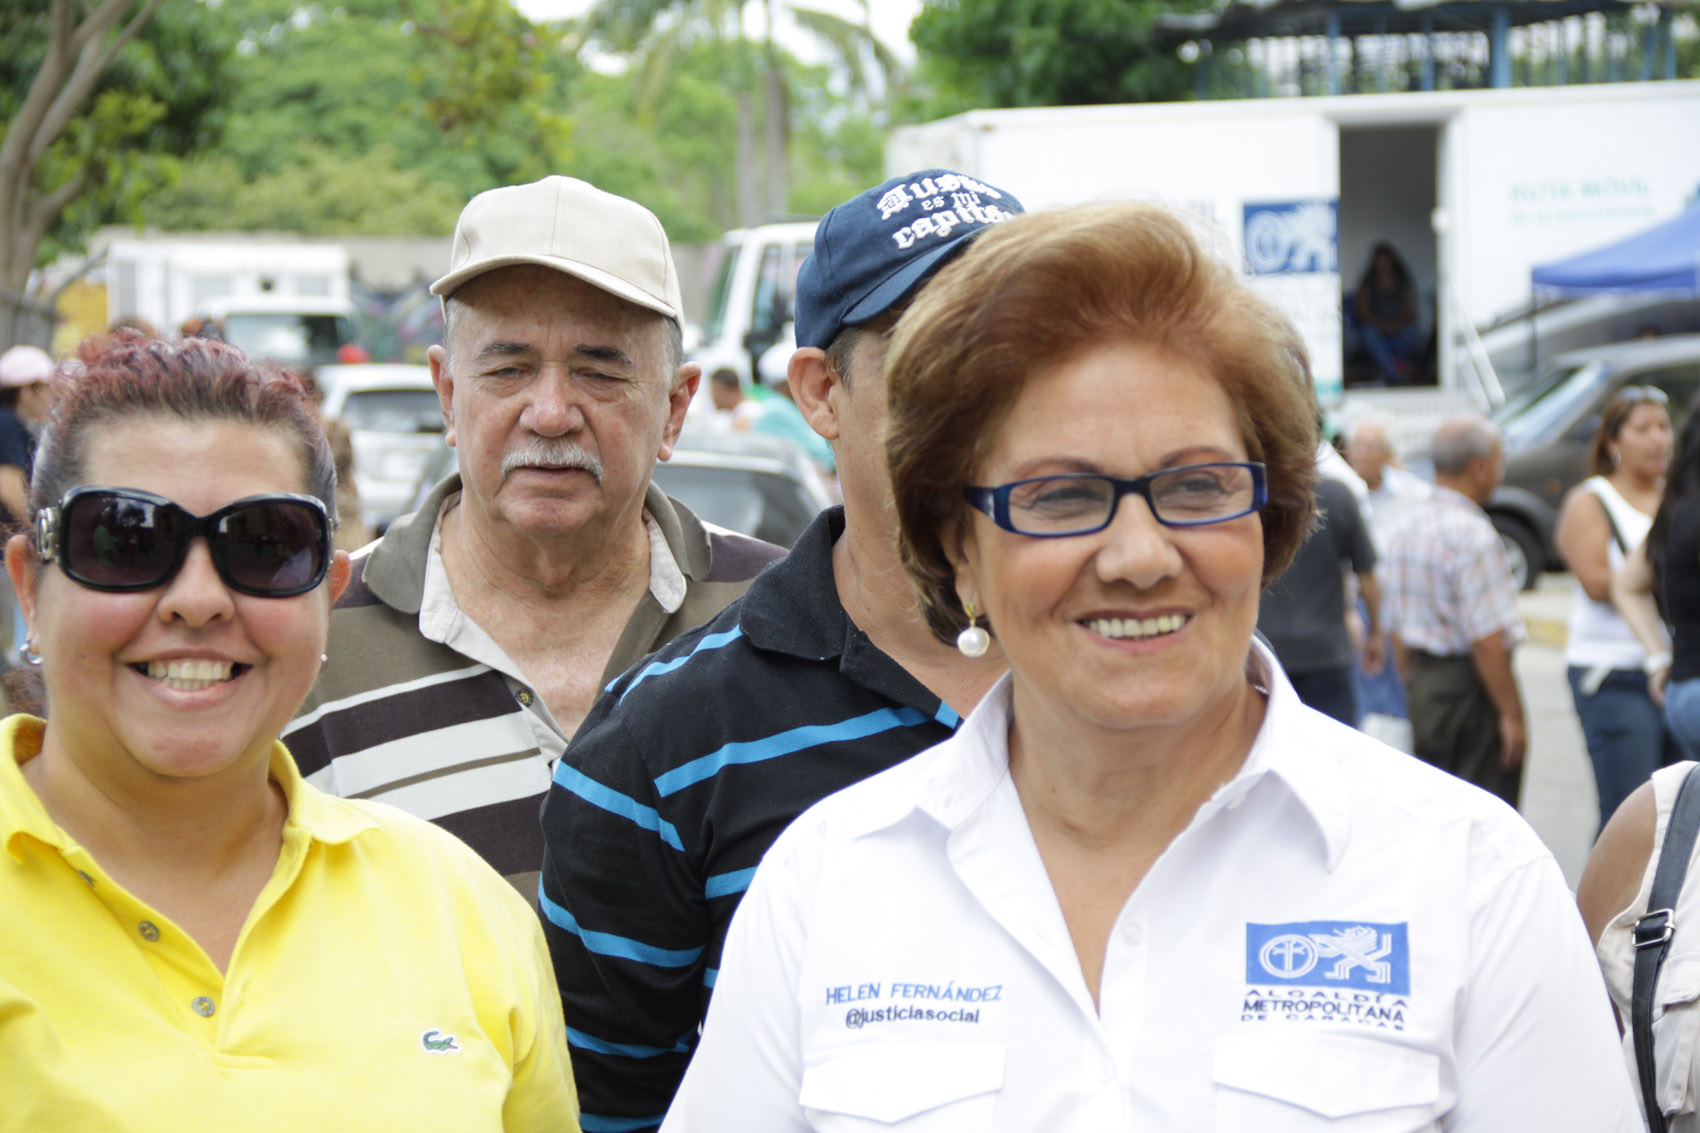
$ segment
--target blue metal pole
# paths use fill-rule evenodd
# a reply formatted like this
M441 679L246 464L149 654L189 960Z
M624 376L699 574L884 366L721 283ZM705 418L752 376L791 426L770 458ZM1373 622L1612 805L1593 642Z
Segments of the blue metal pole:
M1676 65L1676 54L1673 23L1674 14L1672 6L1661 7L1658 22L1658 31L1662 48L1662 70L1661 77L1665 80L1675 80L1677 76Z
M1422 21L1422 33L1424 45L1424 54L1421 73L1421 90L1432 92L1435 88L1435 45L1433 16L1431 12L1425 12Z
M1490 86L1495 89L1504 89L1511 87L1511 62L1509 46L1510 14L1507 8L1500 6L1493 9L1490 33Z
M1325 35L1327 47L1326 70L1327 92L1331 95L1339 95L1341 91L1337 51L1340 27L1338 13L1331 12L1327 18Z

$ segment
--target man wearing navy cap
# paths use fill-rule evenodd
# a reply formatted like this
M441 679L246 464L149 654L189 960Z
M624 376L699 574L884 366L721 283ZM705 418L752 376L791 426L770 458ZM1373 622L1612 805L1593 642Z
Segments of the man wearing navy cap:
M798 407L835 451L844 503L818 517L792 550L711 622L671 643L610 685L567 750L544 806L543 913L561 990L586 1129L642 1130L658 1126L688 1064L709 999L727 926L761 856L786 825L820 798L931 747L949 734L1006 667L996 650L973 661L931 636L899 562L884 453L886 402L882 371L888 333L920 285L978 232L1022 210L1011 194L948 170L930 170L891 180L829 211L817 229L814 252L798 273L795 324L798 346L787 375Z

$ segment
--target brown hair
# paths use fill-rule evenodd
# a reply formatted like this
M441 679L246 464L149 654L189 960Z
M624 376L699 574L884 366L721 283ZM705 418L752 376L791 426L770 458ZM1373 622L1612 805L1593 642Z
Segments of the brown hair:
M1609 445L1618 439L1635 409L1645 403L1663 409L1669 422L1670 416L1669 402L1642 395L1638 396L1631 391L1639 386L1619 390L1602 412L1600 422L1587 451L1587 467L1592 475L1608 476L1616 470L1617 464L1612 458Z
M989 230L925 287L897 327L885 367L891 413L888 452L904 562L933 633L948 641L966 624L940 534L968 514L962 492L1029 374L1100 344L1133 341L1162 347L1196 360L1220 381L1232 402L1249 459L1266 463L1269 501L1262 513L1265 585L1284 569L1313 524L1317 415L1302 344L1287 319L1243 284L1229 265L1210 256L1180 216L1162 207L1124 202L1025 214Z
M316 415L308 405L306 385L295 375L269 364L250 362L238 348L210 339L161 340L126 330L85 341L78 351L80 365L63 369L55 381L56 399L42 432L34 463L29 504L31 523L40 508L52 506L84 477L88 433L100 427L140 417L172 417L191 422L231 422L272 430L288 438L299 455L307 491L322 501L334 519L336 512L336 476L332 455Z

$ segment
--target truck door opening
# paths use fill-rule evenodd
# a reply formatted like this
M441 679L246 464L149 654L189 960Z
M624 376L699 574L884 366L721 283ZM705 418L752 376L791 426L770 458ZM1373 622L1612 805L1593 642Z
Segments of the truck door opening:
M1346 389L1436 385L1439 368L1438 346L1445 310L1440 249L1432 221L1438 201L1440 125L1356 126L1342 121L1339 130L1339 242L1343 324L1342 376ZM1408 270L1415 293L1416 327L1392 354L1396 362L1390 370L1369 339L1357 310L1356 295L1378 244L1391 247Z

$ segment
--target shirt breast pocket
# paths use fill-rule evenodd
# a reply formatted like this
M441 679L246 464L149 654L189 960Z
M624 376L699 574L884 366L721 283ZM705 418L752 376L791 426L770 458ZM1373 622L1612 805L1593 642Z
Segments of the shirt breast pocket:
M991 1129L996 1094L1002 1086L1006 1051L1004 1044L913 1040L868 1043L825 1051L808 1058L798 1098L812 1127L825 1133L860 1133L888 1129L911 1133L967 1132Z
M1655 1055L1655 1081L1659 1102L1667 1114L1690 1114L1696 1111L1696 1077L1700 1075L1700 1066L1696 1065L1697 1048L1700 1044L1700 953L1669 958L1660 973L1655 996L1655 1015L1652 1025Z
M1261 1133L1301 1133L1326 1128L1334 1133L1412 1133L1439 1128L1440 1059L1437 1054L1375 1038L1336 1034L1294 1034L1289 1031L1225 1037L1217 1046L1213 1069L1216 1100L1215 1129L1225 1131L1257 1130Z

